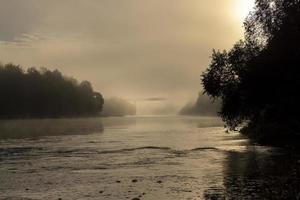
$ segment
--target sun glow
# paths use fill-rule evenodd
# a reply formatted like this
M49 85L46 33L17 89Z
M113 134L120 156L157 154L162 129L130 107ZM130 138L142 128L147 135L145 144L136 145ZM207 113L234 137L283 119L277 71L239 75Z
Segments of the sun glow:
M253 10L255 4L255 0L235 0L235 11L236 15L239 19L244 20L247 16L249 13L249 12Z

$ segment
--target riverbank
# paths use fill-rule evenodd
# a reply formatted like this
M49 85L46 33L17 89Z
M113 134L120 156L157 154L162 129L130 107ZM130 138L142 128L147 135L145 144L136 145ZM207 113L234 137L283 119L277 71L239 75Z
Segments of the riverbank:
M240 132L255 142L256 142L262 145L270 145L272 146L288 148L289 149L300 150L300 143L299 145L300 138L300 134L293 129L290 125L286 125L277 123L265 123L261 125L258 123L247 124L244 128L242 128Z

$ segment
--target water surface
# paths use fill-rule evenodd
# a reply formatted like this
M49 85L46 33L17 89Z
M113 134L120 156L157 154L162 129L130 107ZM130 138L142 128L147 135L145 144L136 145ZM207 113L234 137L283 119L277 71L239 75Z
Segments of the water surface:
M109 200L138 198L151 200L162 199L170 200L195 199L281 199L300 198L299 169L300 159L297 154L280 149L255 145L237 133L226 133L222 122L217 118L168 116L164 117L150 116L144 117L65 119L0 121L0 199L105 199Z

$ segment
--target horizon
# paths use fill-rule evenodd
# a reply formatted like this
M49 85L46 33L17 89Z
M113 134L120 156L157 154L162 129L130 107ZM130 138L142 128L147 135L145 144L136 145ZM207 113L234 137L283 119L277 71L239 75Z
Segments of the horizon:
M132 0L124 2L108 1L72 1L72 9L70 8L71 0L57 1L44 1L30 0L26 1L10 0L2 0L3 5L0 9L0 26L5 26L7 31L0 33L0 44L1 62L18 64L25 67L40 66L59 70L64 74L80 80L87 80L91 82L95 90L101 92L105 98L120 97L126 99L131 99L131 102L154 98L165 99L161 102L181 107L186 103L197 98L198 92L202 90L200 82L200 75L208 65L212 49L228 49L238 40L243 38L243 20L254 5L254 1L242 0L219 1L203 0L179 1L161 0L143 2Z

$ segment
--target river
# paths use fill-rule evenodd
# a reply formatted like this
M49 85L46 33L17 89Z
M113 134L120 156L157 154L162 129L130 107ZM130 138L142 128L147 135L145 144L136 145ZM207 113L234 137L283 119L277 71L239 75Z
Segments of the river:
M299 176L300 172L300 157L296 154L286 150L258 145L249 141L238 133L226 133L221 120L217 118L201 117L166 116L139 116L135 117L88 118L76 119L13 120L0 120L0 199L21 200L49 200L73 200L77 199L88 200L100 199L107 200L132 199L136 198L148 200L219 199L288 199L292 197L299 198L300 184Z

